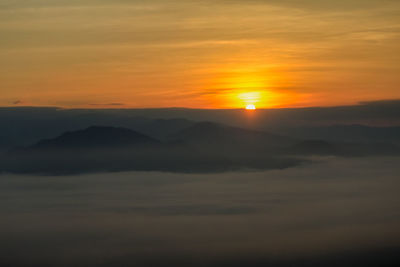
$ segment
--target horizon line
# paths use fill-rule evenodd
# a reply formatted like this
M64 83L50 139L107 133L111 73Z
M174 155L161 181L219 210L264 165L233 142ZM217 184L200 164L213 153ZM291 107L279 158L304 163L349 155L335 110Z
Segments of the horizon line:
M0 109L4 109L9 108L13 109L24 108L39 108L48 109L71 110L160 110L164 109L173 110L209 110L222 111L226 110L235 111L241 111L256 112L262 110L271 110L294 109L314 109L343 107L347 107L364 106L374 104L379 104L396 103L400 104L400 99L396 98L397 99L385 99L370 101L360 101L356 103L352 104L330 105L323 106L319 105L315 106L286 107L280 107L258 108L255 110L248 111L245 107L239 108L202 108L180 107L125 107L121 106L99 107L73 107L53 106L49 105L44 106L38 105L10 105L0 106Z

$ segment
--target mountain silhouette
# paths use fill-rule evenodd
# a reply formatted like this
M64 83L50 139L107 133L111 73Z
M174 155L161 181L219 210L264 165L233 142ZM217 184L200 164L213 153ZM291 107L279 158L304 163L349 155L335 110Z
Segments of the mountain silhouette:
M222 124L210 122L199 122L170 136L169 135L169 140L173 140L176 142L181 142L202 151L208 151L214 153L223 153L237 155L248 153L265 153L274 151L280 148L289 146L295 143L295 139L290 138L261 131L229 126Z
M291 127L280 129L276 129L277 132L287 132L292 136L301 139L317 139L338 142L388 142L400 144L400 126L382 127L375 127L363 125L351 124L353 125L331 125L325 126Z
M276 143L286 141L286 138L272 135L261 132L248 130L211 123L199 123L176 133L175 137L184 138L184 141L178 141L162 142L146 135L125 128L94 126L82 130L67 132L52 139L46 139L27 147L13 150L0 160L0 171L24 173L63 174L69 174L87 172L122 171L136 170L145 171L200 172L212 172L231 171L241 169L264 169L287 168L301 164L303 160L276 156L270 153L264 154L253 153L257 148L262 139Z
M212 122L199 122L176 132L168 137L164 142L149 136L127 128L103 126L93 126L80 130L67 132L51 139L45 139L25 148L15 149L4 155L0 159L0 171L6 172L56 174L66 174L87 172L128 171L132 170L147 171L194 172L211 172L232 171L242 169L280 169L296 166L310 160L306 156L315 155L356 156L379 155L400 155L400 149L395 145L379 143L333 143L322 140L301 140L260 131L234 127ZM163 121L163 128L167 128L168 121Z
M300 142L299 142L294 145L290 148L290 152L297 154L310 155L333 155L337 154L341 152L338 147L334 144L323 140L305 140Z
M79 131L67 132L55 138L43 140L28 148L33 150L42 149L73 149L77 148L81 149L96 148L118 148L134 146L157 145L161 144L158 140L132 130L126 128L122 128L101 126L93 126Z

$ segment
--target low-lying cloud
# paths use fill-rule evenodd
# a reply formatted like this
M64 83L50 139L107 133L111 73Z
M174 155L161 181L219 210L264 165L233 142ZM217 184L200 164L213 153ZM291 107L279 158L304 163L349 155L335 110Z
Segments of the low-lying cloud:
M53 177L4 175L0 176L0 215L2 219L0 223L0 262L4 266L141 266L360 266L393 266L399 262L400 241L400 221L398 189L399 157L347 159L333 157L316 159L321 163L291 169L260 172L236 172L220 174L178 174L151 172L134 172Z

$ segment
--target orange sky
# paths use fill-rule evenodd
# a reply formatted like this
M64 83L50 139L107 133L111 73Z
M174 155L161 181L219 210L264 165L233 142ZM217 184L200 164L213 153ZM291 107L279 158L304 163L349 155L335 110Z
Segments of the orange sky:
M89 107L172 107L207 108L240 108L253 103L257 108L315 106L351 104L361 101L400 98L400 16L400 0L339 0L335 1L297 0L208 0L174 0L168 1L108 0L33 0L28 2L20 0L3 0L0 9L0 106L32 105L36 106Z

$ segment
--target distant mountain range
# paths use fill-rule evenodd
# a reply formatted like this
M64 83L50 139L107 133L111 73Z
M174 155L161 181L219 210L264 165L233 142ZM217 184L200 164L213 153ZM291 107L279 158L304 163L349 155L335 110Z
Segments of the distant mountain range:
M303 140L260 131L241 128L210 122L192 123L187 127L167 135L162 141L137 131L121 127L92 126L82 130L66 132L54 138L44 139L33 145L11 150L1 158L0 171L23 173L44 173L61 174L87 172L136 170L155 171L190 172L216 172L243 169L263 169L288 168L308 161L305 156L314 155L357 156L378 155L400 155L400 150L396 145L380 143L364 144L326 141L317 139L311 140ZM162 121L163 128L170 129L177 127L168 127L167 121Z
M351 125L337 125L298 127L291 127L276 129L273 130L282 133L287 133L291 136L303 139L320 139L332 141L345 142L356 142L360 143L365 142L391 142L400 144L400 126L386 127L375 127L353 124Z
M120 127L134 130L159 140L166 140L172 135L201 121L209 121L217 123L223 123L231 126L264 131L301 140L311 139L324 140L332 142L351 142L362 143L377 142L392 143L400 145L400 101L384 101L379 103L374 103L344 107L285 109L258 110L250 116L244 110L201 110L172 108L168 109L68 109L36 107L0 107L0 152L19 146L29 146L43 139L50 139L69 131L75 131L88 128L93 125L105 125L113 127Z
M296 142L295 139L265 132L264 131L252 130L210 122L200 122L169 136L167 140L179 141L200 151L207 151L218 154L224 154L240 156L244 154L247 155L255 154L260 155L273 152L285 147L292 145Z
M55 138L43 140L34 145L29 147L30 150L59 149L70 149L111 148L123 148L135 146L160 145L159 141L153 138L129 129L117 127L92 126L86 129L71 132L67 132Z

